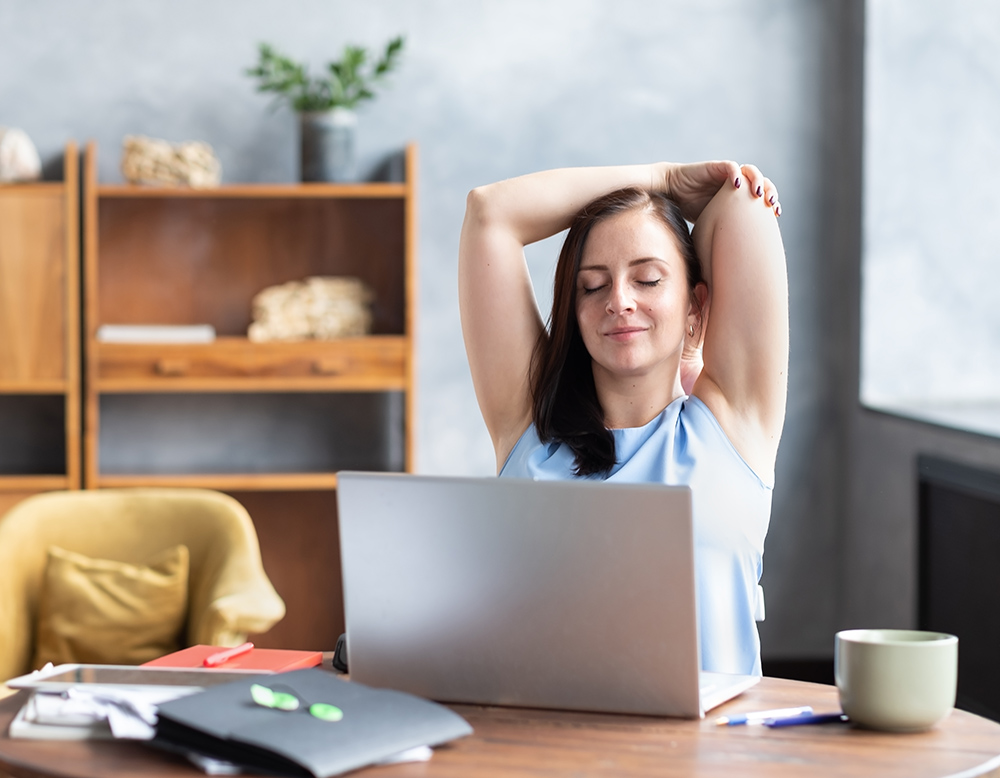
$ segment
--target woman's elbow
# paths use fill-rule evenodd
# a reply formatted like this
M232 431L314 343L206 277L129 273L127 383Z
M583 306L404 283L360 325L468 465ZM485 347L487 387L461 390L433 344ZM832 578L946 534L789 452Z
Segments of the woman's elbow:
M466 220L481 224L487 221L493 208L493 198L490 185L473 188L468 194L466 200Z
M754 194L746 187L739 189L723 186L706 207L696 223L696 233L713 234L718 223L726 223L734 226L739 225L746 227L753 225L777 231L777 220L773 209L767 205L764 198Z

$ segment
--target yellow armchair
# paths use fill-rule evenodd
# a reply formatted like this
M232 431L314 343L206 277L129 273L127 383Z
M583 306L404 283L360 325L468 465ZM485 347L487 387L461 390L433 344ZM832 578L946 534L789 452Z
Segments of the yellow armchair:
M0 681L31 671L40 594L50 547L55 546L90 557L139 565L165 549L181 544L189 549L188 604L185 635L187 644L236 645L244 641L248 633L264 633L284 616L285 607L263 570L256 533L247 511L234 499L221 493L203 489L141 488L133 489L54 492L35 495L16 505L0 521Z

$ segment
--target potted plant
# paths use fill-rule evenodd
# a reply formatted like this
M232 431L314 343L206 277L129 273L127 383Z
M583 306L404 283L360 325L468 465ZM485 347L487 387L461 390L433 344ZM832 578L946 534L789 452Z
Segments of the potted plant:
M354 137L357 120L355 109L360 103L374 98L376 87L398 64L405 40L401 36L390 40L379 58L373 62L365 47L346 45L341 60L328 63L322 75L311 76L305 65L295 62L265 43L259 44L259 59L256 66L244 71L258 80L257 92L274 92L280 101L287 101L299 115L300 125L301 177L303 181L349 181L354 179Z

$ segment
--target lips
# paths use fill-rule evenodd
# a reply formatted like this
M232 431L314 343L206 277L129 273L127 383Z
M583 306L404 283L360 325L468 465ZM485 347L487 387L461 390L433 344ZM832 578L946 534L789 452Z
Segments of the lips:
M619 327L605 333L605 336L613 340L620 341L626 341L640 333L644 332L646 328L640 327Z

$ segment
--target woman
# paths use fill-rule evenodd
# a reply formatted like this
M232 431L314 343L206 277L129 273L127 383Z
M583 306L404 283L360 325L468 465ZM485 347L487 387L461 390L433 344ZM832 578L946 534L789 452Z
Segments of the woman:
M460 246L459 275L462 324L477 397L495 449L500 476L536 478L597 478L690 485L693 496L698 604L703 670L760 674L759 643L755 620L764 616L758 581L770 507L774 463L784 418L788 352L787 283L783 248L775 217L780 213L776 189L755 167L725 162L547 170L476 189L470 192ZM550 327L547 332L537 309L522 249L527 245L570 228L558 262ZM695 224L690 236L683 219Z

